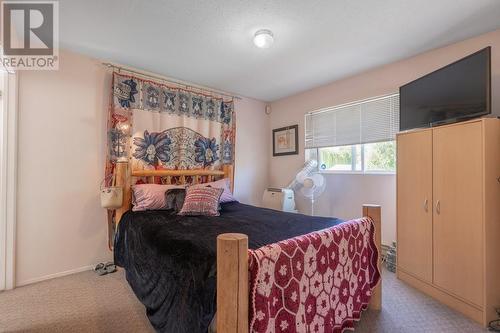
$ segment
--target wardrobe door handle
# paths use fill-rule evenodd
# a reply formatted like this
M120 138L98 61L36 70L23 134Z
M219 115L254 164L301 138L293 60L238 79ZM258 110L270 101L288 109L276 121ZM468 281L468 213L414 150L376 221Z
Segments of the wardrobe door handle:
M440 208L440 200L437 200L436 205L436 213L439 215L441 211Z
M425 199L423 204L423 208L427 213L428 211L428 199Z

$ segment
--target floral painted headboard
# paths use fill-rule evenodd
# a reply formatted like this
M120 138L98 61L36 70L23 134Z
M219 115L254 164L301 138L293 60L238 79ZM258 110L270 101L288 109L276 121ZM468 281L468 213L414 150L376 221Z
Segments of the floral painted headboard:
M113 72L112 91L108 120L108 157L106 163L106 175L112 174L117 161L128 161L132 170L189 170L196 169L221 170L226 166L234 165L235 129L235 116L233 100L224 100L220 97L196 92L137 77Z

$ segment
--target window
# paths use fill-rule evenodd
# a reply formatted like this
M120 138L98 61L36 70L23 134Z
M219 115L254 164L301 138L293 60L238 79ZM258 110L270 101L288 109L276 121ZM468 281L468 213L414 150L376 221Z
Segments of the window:
M395 160L396 154L395 145L395 141L386 141L382 142L365 144L342 146L318 148L318 155L319 169L323 171L355 172L376 173L390 173L395 171Z
M319 151L319 157L318 161L320 170L345 171L361 171L362 167L361 150L361 145L352 145L348 146L343 146L320 148Z
M396 145L395 141L387 141L385 142L371 143L363 145L364 149L364 172L394 172L396 168Z
M399 127L399 94L394 94L387 96L380 97L320 110L307 114L305 120L306 126L306 159L316 159L319 163L319 169L324 171L341 172L386 173L395 172L396 162L396 145L394 139Z

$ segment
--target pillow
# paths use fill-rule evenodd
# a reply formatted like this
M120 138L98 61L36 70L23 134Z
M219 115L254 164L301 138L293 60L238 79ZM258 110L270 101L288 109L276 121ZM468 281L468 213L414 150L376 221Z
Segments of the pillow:
M173 209L176 213L180 211L181 210L184 203L186 192L187 191L183 188L184 189L171 189L166 191L165 193L166 205L166 209Z
M194 216L198 215L209 216L219 216L219 200L224 190L220 188L209 187L191 186L186 189L186 194L183 206L178 215L187 215Z
M220 202L223 203L232 202L237 201L232 194L230 188L230 182L229 178L226 178L212 182L194 185L196 187L207 187L219 188L224 189L224 190L220 198Z
M156 210L169 209L166 207L165 192L170 189L183 188L183 186L173 185L145 184L140 184L132 186L133 197L132 202L133 206L132 209L133 211Z

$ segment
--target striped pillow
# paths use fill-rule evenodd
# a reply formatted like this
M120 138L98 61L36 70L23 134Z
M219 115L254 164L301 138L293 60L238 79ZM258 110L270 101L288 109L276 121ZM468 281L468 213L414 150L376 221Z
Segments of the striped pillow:
M183 206L178 215L187 215L194 216L198 215L209 216L219 216L219 199L224 190L220 188L206 187L197 187L191 186L186 189L186 194Z
M224 190L220 198L220 203L225 203L237 201L232 194L230 187L230 180L229 178L225 178L213 182L198 184L192 186L202 187L207 186L217 188L223 188Z

